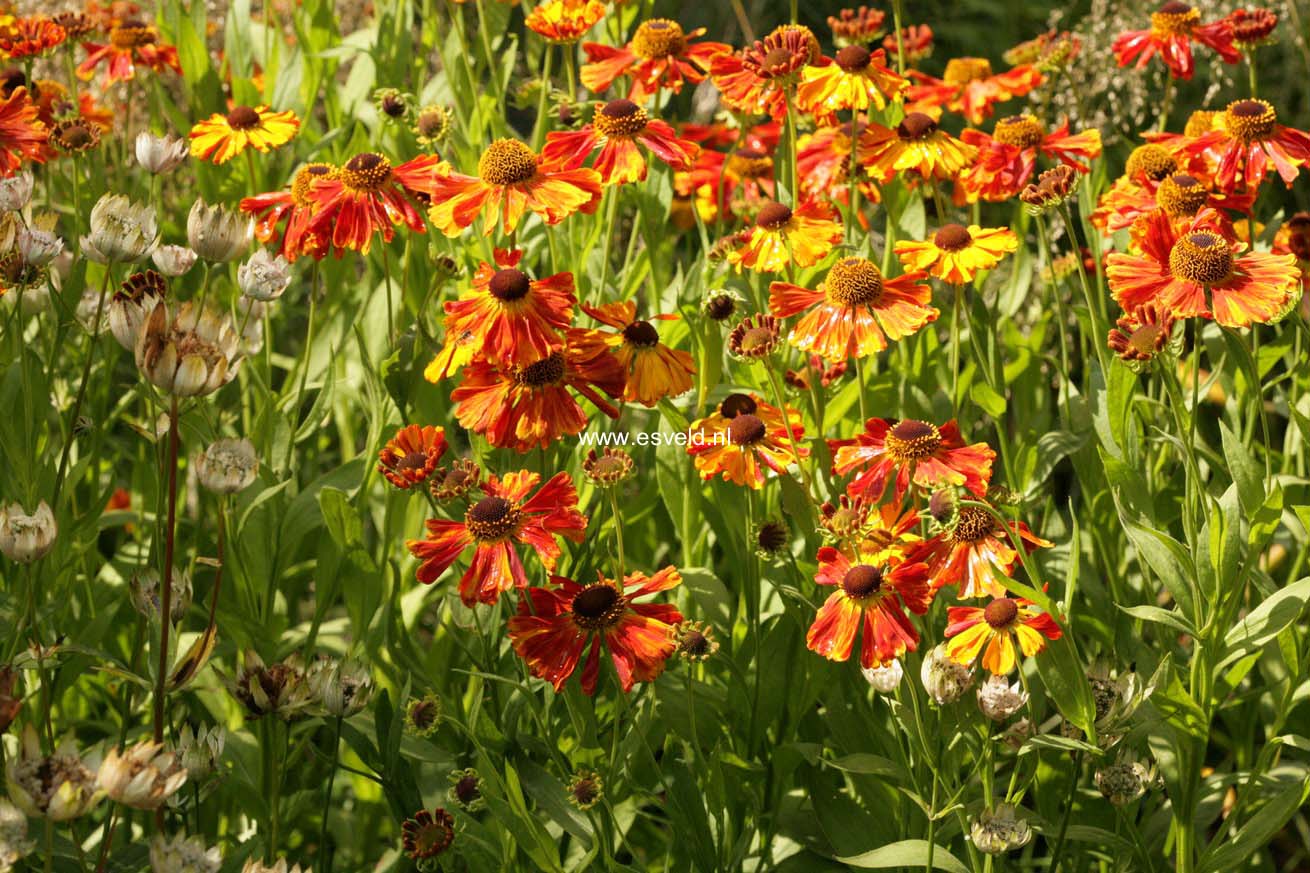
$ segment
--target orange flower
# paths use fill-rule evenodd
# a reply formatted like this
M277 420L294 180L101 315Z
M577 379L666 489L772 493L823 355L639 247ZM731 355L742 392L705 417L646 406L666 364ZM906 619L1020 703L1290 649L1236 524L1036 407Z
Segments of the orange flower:
M893 98L908 87L908 82L887 66L885 52L881 49L872 52L862 45L855 44L840 49L833 60L821 59L819 64L807 66L803 69L796 94L799 106L819 117L831 117L839 110L866 112L872 107L880 110L885 108L888 98Z
M1198 138L1187 147L1192 153L1203 153L1212 147L1221 153L1215 181L1223 189L1230 192L1238 190L1254 191L1272 169L1276 171L1289 189L1310 157L1310 134L1278 124L1276 114L1271 104L1263 100L1248 99L1231 102L1222 115L1216 129Z
M1058 640L1063 633L1050 615L1035 610L1031 601L1019 598L999 597L984 607L949 607L948 612L948 626L945 631L947 656L961 665L971 667L981 652L983 667L995 675L1008 675L1017 664L1013 638L1017 637L1024 656L1035 656L1045 649L1048 640Z
M1037 157L1039 153L1055 159L1084 173L1091 169L1078 158L1095 158L1101 154L1100 132L1094 129L1071 135L1067 118L1055 131L1047 133L1044 127L1034 116L1025 114L1002 119L997 122L992 137L974 129L966 129L961 136L963 141L978 148L979 154L975 163L961 174L955 194L957 202L975 202L979 199L995 202L1007 200L1017 195L1030 181L1035 171Z
M579 169L592 153L596 153L592 168L599 173L604 184L623 184L644 180L647 175L646 162L638 145L644 146L663 162L676 170L689 170L700 149L695 143L677 138L673 128L663 121L650 118L646 111L630 100L621 99L596 107L592 123L574 131L559 131L548 133L542 153L542 164L569 170Z
M1106 274L1111 291L1119 305L1127 311L1150 303L1178 318L1199 317L1210 318L1227 327L1246 327L1254 323L1272 323L1285 315L1299 291L1299 273L1294 256L1260 252L1237 255L1243 249L1240 243L1230 243L1217 228L1214 213L1206 209L1179 233L1165 214L1159 211L1139 220L1143 226L1140 238L1141 254L1114 253L1109 256Z
M25 161L44 163L48 154L47 145L48 132L38 119L38 109L29 99L26 88L19 87L0 102L0 175L7 177L16 173Z
M627 97L639 104L663 88L676 94L681 92L684 82L695 85L704 80L716 55L730 53L731 47L719 42L691 42L706 32L704 27L685 33L677 21L666 19L651 19L642 23L625 47L615 48L591 42L581 44L589 62L581 66L580 75L582 84L594 93L604 92L618 78L626 76L633 80Z
M339 258L347 248L368 254L375 235L380 234L385 244L394 238L394 225L404 223L413 231L423 233L427 229L413 201L416 194L430 194L441 162L436 155L421 155L394 167L389 160L377 153L360 153L351 158L337 173L316 175L309 191L315 211L308 227L308 233L330 240Z
M1107 347L1124 361L1133 364L1150 361L1166 347L1172 338L1175 320L1169 312L1160 312L1153 304L1145 304L1127 312L1117 320L1115 328L1110 330L1107 339ZM1305 285L1305 276L1302 272L1302 284Z
M775 198L776 187L773 176L774 160L766 143L749 141L729 154L703 149L690 172L675 174L675 191L689 197L696 197L696 205L706 223L714 221L717 216L754 211L763 201ZM714 193L716 189L720 193L716 201Z
M870 158L864 134L867 125L861 122L856 124L848 123L822 127L799 138L797 146L797 168L801 183L801 199L828 197L835 203L847 204L850 190L849 179L851 169L852 129L857 130L856 163L863 164ZM862 195L867 202L876 203L881 200L880 187L857 175L857 181ZM858 219L865 225L864 216L859 214Z
M514 139L500 139L493 142L480 158L477 177L465 176L446 169L436 177L431 195L430 220L448 236L455 236L482 216L484 235L490 235L499 221L505 234L514 233L525 212L531 211L548 224L557 224L576 211L594 212L600 201L601 177L596 171L584 168L565 170L543 167L540 158L526 145Z
M1012 547L1009 535L990 512L982 508L966 506L959 509L956 523L927 542L920 558L928 564L930 582L934 590L947 586L955 586L960 599L986 596L1001 597L1005 595L1011 575L1019 561L1019 555ZM1029 553L1040 547L1051 547L1051 543L1037 536L1022 522L1014 522L1009 528L1017 534Z
M852 496L877 500L882 496L889 478L895 477L894 498L899 501L912 483L927 490L950 486L962 486L978 497L985 496L996 452L984 443L965 445L954 419L939 427L927 422L909 419L900 420L869 418L865 425L865 432L850 440L827 440L833 460L833 474L844 475L860 469L859 475L848 485L847 492Z
M1135 68L1144 68L1158 53L1174 78L1191 79L1194 69L1192 46L1193 40L1216 51L1225 63L1234 64L1241 60L1241 55L1233 43L1233 28L1230 21L1221 20L1202 25L1199 11L1179 0L1167 0L1151 17L1151 26L1149 30L1127 31L1118 35L1111 46L1119 66L1127 66L1135 60Z
M721 93L723 102L742 113L768 115L776 121L785 118L789 91L794 90L803 68L818 61L821 56L819 42L808 28L798 25L783 25L741 52L716 55L711 62L711 77Z
M239 105L232 108L226 115L217 113L193 126L190 132L192 156L218 164L223 164L249 147L265 153L290 141L297 133L300 123L292 111L272 112L266 104L254 107Z
M1007 253L1014 253L1018 247L1018 237L1008 228L983 228L973 224L967 228L958 224L947 224L938 229L931 239L919 242L906 240L896 242L894 250L906 270L924 271L948 284L961 285L971 282L979 272L993 269Z
M439 460L445 453L447 444L442 427L411 424L400 429L379 453L378 471L395 487L406 490L416 485L420 485L431 477Z
M896 33L889 34L883 40L882 44L889 56L895 57L899 49L903 51L907 65L913 65L932 54L934 42L934 34L929 24L909 25L901 29L899 47Z
M589 418L570 392L570 388L588 399L608 417L617 418L619 413L601 394L616 398L623 394L625 383L622 367L598 332L572 328L566 332L564 346L532 364L506 368L476 357L464 368L460 386L451 394L461 426L485 436L493 446L525 452L537 446L544 447L566 435L576 435L586 427Z
M863 627L860 662L863 669L885 665L906 652L917 650L919 635L902 607L920 615L926 613L933 597L932 589L927 585L927 565L912 559L889 565L880 556L860 547L849 555L831 546L820 547L817 557L819 565L815 580L818 584L837 588L819 609L807 635L807 648L831 660L844 661L850 657L857 632Z
M888 339L899 340L914 333L938 317L938 310L931 306L931 289L918 283L926 274L913 272L888 280L873 262L861 257L847 257L834 264L816 291L785 282L773 282L770 287L769 307L773 315L783 318L806 312L789 334L789 341L799 349L818 354L830 362L869 356L886 348Z
M1134 227L1138 219L1158 209L1174 220L1190 219L1204 208L1248 213L1255 199L1256 191L1226 194L1215 190L1207 175L1197 170L1171 174L1158 181L1143 176L1138 183L1126 178L1119 179L1101 197L1090 218L1095 226L1113 231ZM1216 212L1217 219L1226 230L1230 223L1224 212Z
M42 16L17 18L0 29L0 55L11 60L42 56L52 49L64 43L68 36L64 28L48 17Z
M911 78L918 83L909 87L906 93L906 112L916 111L937 115L943 106L950 111L961 114L972 124L978 124L992 115L995 104L1026 95L1044 81L1043 76L1035 67L1025 64L1016 66L1003 73L993 75L990 62L983 58L965 57L949 60L941 80L917 71L910 71Z
M528 578L515 545L525 544L535 551L547 571L553 570L561 550L556 538L561 536L581 543L588 520L577 508L578 496L569 474L558 472L531 497L527 496L542 478L536 472L520 471L488 478L481 486L484 496L468 508L462 521L430 519L426 522L427 534L423 540L408 540L405 546L421 561L416 576L424 585L434 583L471 545L475 549L472 561L459 583L459 593L464 605L471 607L478 603L495 603L502 592L528 586Z
M691 423L687 450L704 479L709 480L721 473L723 480L758 490L762 487L766 476L763 467L782 475L794 458L792 443L800 440L804 432L799 413L788 407L784 421L783 413L753 395L730 394L714 413ZM807 448L797 446L803 459L810 453Z
M910 112L893 129L871 122L861 137L862 154L857 159L882 183L896 176L912 171L923 179L945 180L954 178L975 159L978 151L975 146L968 145L939 129L938 122L923 112Z
M518 268L523 252L496 249L496 266L481 262L470 287L458 300L444 303L447 347L457 338L460 345L477 351L489 363L511 367L521 367L540 361L564 345L563 333L571 322L576 299L572 274L566 272L535 280ZM433 382L446 377L459 358L454 349L444 348L427 368L424 375Z
M285 231L281 237L280 252L289 261L293 261L305 253L319 260L326 255L331 243L331 228L323 228L321 232L310 229L318 205L312 191L316 180L336 177L341 171L336 166L325 163L311 163L303 166L297 171L287 189L246 197L240 201L240 209L256 216L255 236L262 244L278 239L280 225L285 219Z
M581 675L581 688L586 695L594 695L599 675L599 659L602 649L608 651L624 693L630 692L635 682L651 682L663 672L667 659L674 653L673 627L684 619L674 604L634 603L637 598L673 589L683 581L676 568L668 566L649 577L639 571L626 575L621 585L600 575L596 582L585 586L559 575L551 578L555 588L532 587L520 601L517 614L509 619L508 628L511 644L536 677L548 680L558 692L576 670L584 651L588 651Z
M819 262L842 240L842 228L829 205L820 199L809 199L795 210L775 201L770 201L760 208L753 226L744 234L741 244L728 253L727 258L739 271L744 267L760 272L780 272L792 264L805 268Z
M534 7L525 19L525 24L537 34L552 43L565 44L576 42L605 16L605 4L599 0L548 0Z
M168 68L180 74L181 70L176 47L157 43L158 35L154 27L134 19L122 22L110 28L108 35L109 39L105 44L84 43L83 47L88 53L88 57L77 67L77 74L84 79L91 79L95 70L103 61L107 64L103 83L106 88L120 81L129 81L135 78L138 63L158 73Z
M677 396L693 388L692 377L696 371L694 358L688 352L672 349L660 342L659 333L651 322L655 320L677 320L677 315L659 315L647 320L635 319L636 303L629 301L596 306L582 305L584 311L599 322L618 329L617 333L608 334L606 341L616 349L615 353L626 379L623 399L653 408L661 399Z

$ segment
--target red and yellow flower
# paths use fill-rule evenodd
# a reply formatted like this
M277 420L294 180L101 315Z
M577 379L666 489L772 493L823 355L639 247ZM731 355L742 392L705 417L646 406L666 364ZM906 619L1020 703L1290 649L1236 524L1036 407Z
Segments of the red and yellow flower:
M721 93L723 103L740 112L753 115L767 115L778 122L786 117L788 94L794 90L805 67L818 61L821 56L819 43L811 31L803 25L780 25L766 37L740 52L716 55L711 62L711 77Z
M68 37L67 31L61 26L49 17L39 15L14 19L0 27L0 56L10 60L16 60L44 55L52 49L64 44Z
M766 476L765 468L781 475L795 458L793 443L798 443L804 433L800 413L788 407L785 414L753 395L730 394L715 412L692 423L687 450L702 478L709 480L720 474L725 481L758 490L763 487ZM808 448L796 445L802 459L808 456Z
M977 147L965 143L940 129L936 120L923 112L910 112L893 128L870 122L860 139L862 154L857 158L881 183L909 172L917 173L918 178L940 180L953 179L974 160L978 152Z
M437 464L447 449L444 428L437 426L422 426L411 424L400 429L379 453L378 471L395 487L407 490L426 481L432 476Z
M627 97L639 104L663 88L677 95L685 83L694 85L706 79L714 56L731 53L731 47L723 43L693 40L705 33L704 27L686 33L678 22L668 19L651 19L642 23L625 46L617 48L595 43L583 43L582 48L589 60L580 70L581 83L595 94L605 91L619 78L628 77L633 81Z
M1035 171L1038 154L1055 159L1083 173L1089 172L1090 167L1079 159L1091 159L1100 155L1102 146L1099 131L1093 129L1074 134L1069 133L1069 123L1066 118L1057 129L1048 133L1042 123L1033 116L1024 114L998 120L991 136L975 129L967 129L962 134L963 141L978 148L979 153L974 164L960 175L955 192L956 202L975 202L980 199L992 202L1009 200L1018 194L1030 181Z
M1210 149L1217 150L1220 156L1215 178L1218 185L1226 191L1254 191L1271 170L1276 171L1289 189L1310 157L1310 134L1279 124L1275 110L1267 101L1255 99L1233 101L1220 116L1215 129L1192 142L1188 150L1194 153L1203 153Z
M7 98L0 99L0 176L12 176L26 162L44 163L49 154L47 141L48 131L38 118L38 108L30 100L26 88L21 87L13 90Z
M1204 210L1189 224L1179 230L1162 211L1140 219L1140 254L1116 252L1109 256L1106 276L1115 301L1126 311L1150 304L1178 318L1205 317L1228 327L1247 327L1254 323L1271 323L1281 318L1296 301L1300 276L1294 256L1262 252L1241 253L1243 246L1224 237L1212 211Z
M576 42L605 16L605 4L599 0L547 0L534 7L525 19L526 26L551 43L564 44Z
M103 83L106 88L120 81L129 81L135 78L138 64L158 73L168 68L180 74L181 70L176 47L159 43L156 28L134 19L115 24L108 32L108 42L104 44L84 43L83 47L89 55L77 68L77 73L81 78L90 80L101 63L107 64Z
M1008 589L1011 576L1020 559L1012 544L1008 533L990 512L978 507L966 506L959 509L955 524L927 541L920 557L928 566L930 582L934 590L955 585L959 599L988 596L1003 597ZM1015 522L1009 525L1029 553L1040 547L1049 547L1053 544L1037 536L1022 522Z
M584 168L566 170L543 166L540 158L525 143L512 139L499 139L490 144L479 160L478 176L466 176L445 168L436 178L431 195L430 220L448 236L456 236L482 216L484 235L490 235L499 223L505 235L512 233L529 210L548 224L557 224L575 212L593 213L601 200L601 177L595 170Z
M551 682L556 691L560 691L582 661L581 688L586 695L595 694L602 650L608 653L625 694L637 683L653 681L663 672L666 661L675 651L673 628L684 618L673 604L637 603L635 599L670 590L683 582L676 568L668 566L649 577L638 571L625 576L622 585L602 577L587 586L561 576L552 577L553 588L532 587L520 602L517 614L508 621L509 638L516 652L524 659L533 675Z
M1018 238L1010 228L982 228L976 225L947 224L938 229L928 241L897 241L893 249L906 270L923 271L948 284L961 285L971 282L978 273L992 269L1008 254L1018 249Z
M1043 74L1031 65L1019 65L1003 73L993 74L990 62L983 58L964 57L951 59L947 64L943 76L939 79L917 71L911 71L909 75L916 83L906 90L906 111L939 115L942 108L964 116L972 124L976 125L992 115L995 105L1027 94L1044 82Z
M556 131L548 134L542 153L542 164L569 170L578 169L594 153L592 168L599 173L604 184L624 184L644 180L647 175L647 165L639 146L643 146L674 170L690 170L701 148L695 143L678 138L673 128L661 120L651 118L647 112L631 100L619 99L597 107L592 122L576 131Z
M1022 598L998 597L983 607L949 607L948 612L948 626L945 631L947 655L955 662L970 668L981 653L983 667L995 675L1008 675L1017 663L1014 642L1016 636L1024 656L1034 657L1045 649L1047 642L1060 639L1062 631L1050 615L1036 610L1031 601Z
M869 356L885 349L889 340L896 341L913 334L938 317L938 310L931 306L931 288L919 283L926 274L913 272L891 279L886 278L876 264L864 258L852 256L836 262L815 291L791 283L773 282L770 287L769 305L772 315L783 318L804 312L789 335L789 341L799 349L815 353L832 362Z
M859 474L848 486L847 491L853 497L863 496L875 501L881 497L889 479L894 479L894 497L899 501L912 483L929 491L950 486L962 486L978 497L985 496L996 452L984 443L965 445L955 421L949 421L940 427L927 422L910 419L901 420L870 418L865 425L865 432L849 440L828 440L835 475L845 475L858 470Z
M1214 50L1225 63L1234 64L1241 60L1241 54L1234 45L1234 37L1232 23L1224 19L1202 24L1200 12L1182 0L1169 0L1151 15L1151 26L1148 30L1127 31L1118 35L1111 46L1118 64L1123 67L1135 62L1134 66L1139 69L1145 67L1155 55L1159 55L1174 78L1191 79L1194 70L1193 41Z
M274 112L267 105L251 106L236 105L226 114L216 113L209 118L194 125L190 132L192 156L218 164L223 164L250 147L265 153L290 141L297 133L300 123L292 111Z
M887 66L885 52L881 49L872 52L863 45L853 44L839 50L833 59L822 58L819 63L804 67L796 92L798 106L820 118L835 116L840 109L866 113L871 107L879 110L908 87L908 82Z
M615 328L618 332L606 334L606 342L610 344L625 376L626 385L623 400L653 407L664 398L677 396L691 389L696 368L693 356L685 351L672 349L662 343L652 320L677 320L677 315L661 315L648 319L636 319L636 303L627 301L595 306L583 304L582 309L595 320Z
M904 609L920 615L926 612L934 595L927 582L927 566L911 557L900 563L889 564L877 554L859 547L849 554L831 546L823 546L818 553L818 570L814 580L820 585L837 587L819 609L805 640L809 649L831 660L844 661L850 658L857 633L862 629L860 657L861 667L868 668L884 665L918 647L919 635Z
M312 189L317 180L335 177L340 173L340 168L328 163L309 163L298 169L286 190L274 191L243 198L240 202L241 210L256 216L254 236L263 244L279 239L279 227L285 220L285 230L281 233L280 252L289 262L307 254L319 260L326 255L331 243L330 229L324 228L320 231L311 230L312 221L319 206Z
M823 200L811 198L794 210L776 201L770 201L761 207L751 228L744 233L740 245L728 252L727 258L739 271L744 267L759 272L781 272L791 265L802 267L811 266L825 258L842 239L843 231L831 207Z
M347 249L368 253L375 235L381 235L383 242L389 243L394 237L394 225L403 223L415 232L422 233L427 229L414 201L416 194L430 194L441 162L437 155L421 155L394 167L383 155L368 152L355 155L335 173L314 176L308 193L314 204L314 212L306 232L330 241L338 258Z
M557 538L562 537L581 543L588 518L577 510L578 496L569 474L560 471L529 497L542 478L535 472L519 471L490 477L481 485L483 496L466 510L464 521L428 519L425 539L406 541L407 548L420 562L416 578L425 585L435 582L471 545L474 549L473 559L459 582L460 599L470 607L478 603L495 603L502 592L529 586L527 576L516 546L524 544L535 552L548 572L553 569L561 551Z

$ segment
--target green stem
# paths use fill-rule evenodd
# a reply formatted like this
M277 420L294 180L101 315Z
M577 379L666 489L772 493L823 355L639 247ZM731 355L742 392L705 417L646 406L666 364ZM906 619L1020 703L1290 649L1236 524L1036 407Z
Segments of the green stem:
M180 437L178 399L172 396L169 418L167 473L168 502L165 535L164 568L162 574L160 601L160 646L155 690L153 736L155 743L163 743L169 661L168 656L172 601L172 578L174 561L177 497L177 474Z
M319 840L319 873L330 873L332 856L328 849L328 823L331 806L332 793L338 766L343 717L337 716L334 721L334 738L331 770L324 790L321 826Z

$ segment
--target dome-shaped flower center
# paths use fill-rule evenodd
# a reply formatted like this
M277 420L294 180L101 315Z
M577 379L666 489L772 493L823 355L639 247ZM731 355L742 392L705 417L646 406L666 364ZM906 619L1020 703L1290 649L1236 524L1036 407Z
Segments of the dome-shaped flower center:
M398 470L419 470L424 468L428 461L428 457L427 453L421 450L416 450L408 453L401 458L395 463Z
M879 268L869 260L859 257L850 257L840 260L831 268L825 281L825 289L828 299L839 306L856 307L873 304L880 298L883 290L883 277Z
M993 628L999 630L1007 628L1014 622L1018 615L1019 608L1017 603L1012 598L999 598L994 600L985 607L983 611L984 620Z
M1264 100L1254 99L1234 101L1227 107L1224 118L1226 127L1231 135L1243 143L1261 142L1270 138L1275 131L1277 119L1273 106Z
M1178 168L1177 162L1171 153L1163 147L1156 144L1147 144L1138 147L1131 153L1126 163L1126 169L1129 176L1143 175L1152 180L1157 182L1176 172Z
M494 273L488 283L488 292L497 299L504 302L511 302L519 300L527 296L531 289L531 282L527 274L520 270L512 268L505 268Z
M229 126L237 130L248 130L259 126L261 122L259 113L251 107L243 105L238 105L228 112L226 119Z
M969 230L961 225L952 223L942 226L935 234L933 240L936 247L944 251L951 252L961 251L969 246L973 240Z
M944 72L943 80L949 83L957 85L963 85L970 82L987 78L992 75L992 68L990 63L986 58L968 57L949 59Z
M389 160L376 153L362 153L354 156L342 167L340 173L341 183L352 190L369 192L378 191L390 180L392 168Z
M621 99L612 101L597 109L593 117L593 124L596 131L605 137L629 138L641 133L647 126L649 119L647 112L631 100Z
M444 106L426 106L418 113L415 123L415 127L420 135L430 140L440 139L448 129L451 121L450 113Z
M739 446L748 446L757 443L763 439L766 433L766 428L763 421L756 415L743 412L732 418L728 426L728 434L731 444Z
M1128 339L1128 345L1135 353L1144 358L1149 358L1162 347L1167 338L1162 327L1157 324L1143 324L1132 332Z
M883 582L883 573L875 566L864 564L859 564L851 567L845 574L842 581L842 587L847 596L854 599L862 599L867 598L879 592Z
M520 511L508 500L498 496L486 496L467 510L465 520L466 526L472 536L479 541L492 541L502 539L511 533L518 526Z
M111 30L109 36L111 44L117 49L125 51L141 47L155 42L155 36L151 28L139 21L133 20L127 20Z
M59 123L50 136L62 150L69 152L78 152L93 148L99 143L99 134L82 121L68 121Z
M686 38L682 27L675 21L667 19L652 19L641 24L634 35L630 45L633 52L644 59L657 59L681 54L686 47Z
M467 805L478 799L480 795L479 780L478 776L474 774L466 774L457 780L453 788L453 792L457 800L463 805Z
M942 445L942 437L936 425L922 421L905 419L899 422L886 433L885 440L886 452L898 463L919 460L930 456Z
M637 347L646 348L657 346L659 340L659 333L648 321L638 320L626 326L623 331L623 336L626 342Z
M837 65L843 70L849 73L853 73L865 70L869 65L871 58L871 52L865 47L861 45L850 45L839 50L835 57Z
M983 509L965 506L959 509L956 525L951 529L950 538L956 543L971 543L979 541L991 535L996 528L995 519L990 513Z
M293 201L297 206L306 207L313 205L313 201L310 196L314 182L321 180L328 180L337 176L339 172L337 168L330 164L324 163L312 163L304 166L294 175L291 187L291 193Z
M598 583L586 587L573 597L571 610L575 623L586 630L599 630L615 625L622 616L626 604L621 593L615 586L605 583Z
M748 395L740 393L734 393L727 396L721 403L719 409L724 418L731 420L742 414L754 415L757 411L758 405L754 399Z
M911 112L906 115L897 126L896 131L899 138L903 140L915 141L924 139L935 133L938 128L937 122L930 116L921 112Z
M1204 206L1208 198L1208 191L1198 180L1189 174L1179 173L1165 178L1161 181L1156 194L1157 205L1170 217L1176 218L1194 215Z
M566 368L564 354L560 351L556 351L541 360L526 366L515 369L513 375L515 382L526 387L537 388L561 383L564 377Z
M1022 149L1035 148L1041 144L1045 136L1045 130L1041 123L1032 115L1023 114L1013 116L999 120L996 124L993 137L998 142Z
M779 551L786 545L788 537L788 530L785 524L775 521L769 521L761 525L757 533L757 544L760 549L770 553Z
M130 275L121 285L121 290L115 293L114 301L126 301L137 302L149 295L160 297L166 296L167 290L167 280L160 274L152 269Z
M743 67L763 79L771 80L789 76L797 72L804 66L817 60L820 53L818 41L808 28L800 25L781 25L764 38L745 50L742 57Z
M1159 34L1181 36L1190 36L1192 28L1200 22L1200 13L1188 4L1179 0L1170 0L1160 7L1151 17L1152 30Z
M1169 257L1170 270L1175 278L1204 285L1210 285L1223 281L1232 272L1233 260L1232 253L1227 241L1217 234L1209 231L1200 231L1185 235L1174 244Z
M1214 120L1222 113L1206 110L1196 110L1190 114L1184 128L1184 135L1191 138L1195 138L1211 131L1214 125Z
M771 201L762 206L757 214L755 225L766 230L775 231L785 227L792 217L793 212L789 207L775 201Z
M773 171L773 159L767 154L761 151L749 148L743 148L735 151L729 156L725 172L742 179L750 179L771 178Z
M1298 212L1285 222L1284 227L1287 233L1287 244L1290 251L1301 261L1310 260L1310 212Z
M507 186L526 182L534 177L537 171L537 162L535 154L526 144L514 139L499 139L490 144L479 160L478 171L480 179L490 185Z

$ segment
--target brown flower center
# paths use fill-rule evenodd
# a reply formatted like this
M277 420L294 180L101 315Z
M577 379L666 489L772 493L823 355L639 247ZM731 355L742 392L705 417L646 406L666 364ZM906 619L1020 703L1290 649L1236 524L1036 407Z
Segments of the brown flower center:
M1263 100L1253 99L1234 101L1225 110L1225 124L1230 134L1243 143L1261 142L1270 139L1275 130L1277 121L1276 114L1271 104Z
M621 593L615 586L605 583L598 583L586 587L573 598L571 608L574 621L581 628L591 631L601 630L612 626L617 623L622 616L627 603Z
M785 227L792 217L793 212L788 206L771 200L758 211L755 224L759 227L766 230L775 231Z
M229 126L237 130L248 130L259 126L261 122L259 113L251 107L243 105L235 106L227 115L226 119Z
M79 152L94 148L99 144L100 138L98 132L83 122L74 120L59 123L51 133L51 138L64 152Z
M921 112L911 112L906 115L898 125L896 129L898 137L903 140L910 140L915 141L925 139L936 131L938 127L937 122L930 116Z
M539 388L549 385L557 385L563 380L566 368L564 354L560 351L556 351L541 360L526 366L518 368L513 372L513 379L520 385L532 388Z
M504 302L511 302L519 300L527 296L531 289L531 283L527 274L519 269L507 268L496 271L491 278L488 285L488 292L497 299Z
M765 153L754 149L744 148L735 151L729 156L725 173L743 179L750 179L771 178L773 171L773 159Z
M341 168L340 175L342 184L353 190L371 192L380 190L390 179L392 169L389 161L378 153L362 153L354 156Z
M985 607L983 611L984 620L993 628L999 630L1007 628L1017 619L1019 609L1017 604L1012 598L999 598L994 600Z
M996 124L993 136L996 141L1004 144L1023 149L1035 148L1041 144L1045 136L1045 131L1042 125L1034 116L1023 114L1013 116L999 120Z
M970 543L979 541L991 535L996 527L994 518L988 511L974 507L964 507L959 509L957 523L951 531L950 536L953 541L959 543Z
M506 186L527 182L537 174L537 162L535 154L526 144L514 139L500 139L492 142L480 158L478 168L479 177L489 185Z
M731 420L742 414L754 415L759 407L756 401L748 395L740 393L734 393L727 396L720 404L720 412L724 418Z
M936 247L946 252L956 252L966 248L974 241L968 229L959 224L946 224L935 233L933 240Z
M482 542L500 540L514 531L520 521L520 511L507 499L496 496L486 496L467 510L465 522L470 534L477 540Z
M853 73L865 70L869 65L871 58L871 52L865 47L861 45L851 45L843 48L837 52L835 59L838 66L843 70L849 73Z
M1200 22L1200 13L1188 4L1177 0L1171 0L1164 4L1151 16L1152 30L1160 34L1182 36L1190 36L1192 28Z
M742 412L733 417L728 426L728 434L731 444L739 446L748 446L760 442L766 434L766 428L763 421L754 414Z
M649 120L647 112L631 100L620 99L612 101L597 109L593 117L593 125L599 134L612 138L631 138L645 129Z
M405 455L396 462L396 469L407 471L414 470L421 470L426 466L428 459L427 453L420 450L414 450Z
M942 437L936 425L922 421L905 419L899 422L887 432L885 439L886 451L898 464L930 457L942 445Z
M1208 191L1197 179L1187 174L1180 173L1167 177L1161 182L1156 195L1157 205L1169 216L1175 218L1195 215L1208 200Z
M825 281L825 290L829 300L837 305L855 308L873 304L880 298L883 290L883 276L877 265L862 257L849 257L837 262L831 269Z
M1227 242L1217 234L1205 230L1182 236L1171 249L1169 260L1170 270L1175 278L1207 286L1223 281L1232 272L1233 262L1232 252Z
M623 331L623 335L626 342L637 347L648 348L656 346L659 341L659 335L657 331L648 321L638 320L626 326Z
M679 55L686 49L686 38L682 27L675 21L667 19L652 19L641 24L634 35L631 44L632 52L645 59L655 59Z
M294 175L291 187L291 193L294 204L303 208L311 206L314 202L310 196L314 181L332 179L338 175L339 170L331 164L323 163L312 163L304 166Z
M870 597L879 592L883 582L883 573L876 567L865 564L851 566L844 576L842 582L842 587L847 596L853 599L862 599Z
M127 51L151 44L155 41L155 36L151 28L139 21L129 20L112 29L109 34L111 44L120 51Z

